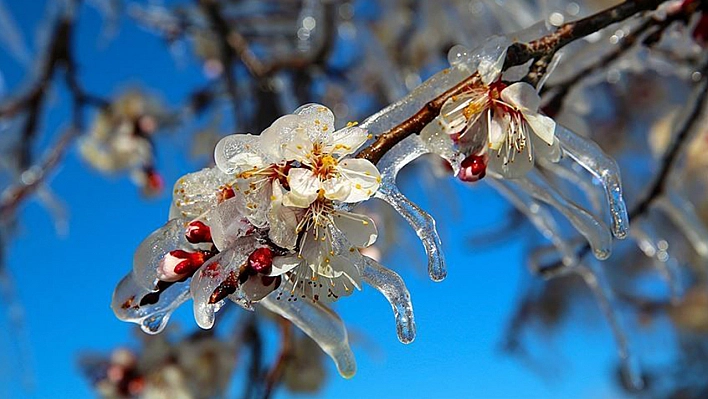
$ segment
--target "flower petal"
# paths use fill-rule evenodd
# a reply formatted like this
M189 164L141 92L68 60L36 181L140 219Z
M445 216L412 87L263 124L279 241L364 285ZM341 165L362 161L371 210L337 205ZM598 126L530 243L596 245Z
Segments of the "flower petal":
M215 162L218 168L223 172L227 174L236 174L244 170L251 169L255 167L259 168L266 162L265 155L262 153L259 142L259 137L248 134L233 134L223 138L217 143L214 153Z
M553 145L556 123L552 118L538 113L528 113L524 112L523 115L528 124L536 135L544 141L549 146Z
M185 248L189 245L185 237L185 231L186 219L171 219L162 227L152 233L140 243L133 257L133 281L142 287L148 290L154 290L157 282L160 265L165 255L173 250Z
M347 183L352 190L346 198L341 199L342 202L353 203L363 201L369 199L379 188L381 181L381 177L379 172L375 165L369 161L364 159L343 159L338 166L338 170L341 176Z
M284 151L287 146L295 137L295 130L300 127L300 116L289 114L279 118L261 133L259 141L262 151L272 157L272 162L278 162L286 159Z
M331 139L331 135L334 131L334 125L335 119L334 115L330 109L323 105L314 103L310 103L299 107L294 113L301 117L300 123L303 128L307 131L312 142L321 142L325 144L332 143Z
M370 246L376 241L378 234L377 229L373 220L367 216L359 214L343 211L335 211L332 218L335 225L344 235L349 243L355 247L360 248L364 248Z
M283 196L283 205L301 208L306 208L317 198L319 189L321 188L320 180L310 170L303 168L291 168L288 174L288 183L290 187L290 191Z
M271 272L266 275L271 276L279 276L284 274L292 270L304 262L299 256L292 255L290 256L277 256L273 258Z
M199 217L217 205L220 193L219 189L230 181L231 177L223 173L217 168L207 168L200 171L188 174L183 176L175 183L173 193L173 204L177 211L171 215L178 215L187 219L194 219Z
M333 132L327 137L327 144L324 149L325 152L329 152L340 157L354 153L354 152L366 142L369 136L367 130L356 126L349 126Z
M538 111L540 104L540 97L533 86L524 82L517 82L510 85L503 89L500 94L502 100L523 112L535 113Z
M500 149L504 143L506 139L507 131L509 123L508 118L505 118L502 114L496 113L492 118L491 114L493 113L489 112L487 120L488 131L489 137L489 148L496 151Z
M274 180L272 192L270 209L268 213L269 231L269 237L273 243L283 248L290 249L295 249L297 238L297 228L299 217L301 210L288 207L283 205L283 190L278 180Z

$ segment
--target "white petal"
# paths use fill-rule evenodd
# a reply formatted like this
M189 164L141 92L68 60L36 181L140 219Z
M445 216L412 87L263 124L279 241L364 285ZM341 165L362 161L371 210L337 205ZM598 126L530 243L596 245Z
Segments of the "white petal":
M508 121L504 117L498 113L491 117L491 111L488 115L488 123L489 145L490 149L495 150L495 151L501 148L505 141L507 132L506 130L508 127Z
M333 220L336 226L344 235L349 243L358 248L362 248L370 246L376 241L378 234L375 224L372 219L367 216L359 214L342 211L335 211L333 215Z
M343 201L348 198L351 193L352 187L348 180L341 177L341 176L328 179L322 182L322 188L324 191L324 196L327 198L332 200Z
M266 275L271 276L279 276L288 272L299 266L299 265L303 263L303 260L293 254L292 256L277 256L273 258L271 272Z
M355 126L351 126L340 129L334 132L328 136L327 141L328 145L325 147L324 151L340 156L340 157L354 153L355 151L365 143L368 138L368 130Z
M296 231L301 210L282 205L283 197L282 187L277 179L273 183L273 194L271 198L270 210L268 213L268 221L270 226L269 237L273 243L283 248L290 249L295 249L297 238L297 231Z
M501 74L505 59L508 46L508 39L501 37L495 37L490 39L483 45L483 49L479 56L480 60L478 68L482 82L486 85L488 85L496 80Z
M439 117L431 123L437 123L444 133L449 135L461 133L468 124L468 120L465 114L465 110L473 99L472 95L462 95L458 96L453 96L444 103L441 109Z
M314 142L320 141L324 143L331 143L328 139L334 131L334 115L329 108L319 104L312 103L304 105L297 109L294 113L301 117L301 125L309 134L310 139Z
M210 168L185 175L178 179L174 186L173 193L173 205L177 209L180 216L189 219L193 219L198 217L216 206L218 202L219 188L232 179L217 168Z
M533 148L530 140L527 140L527 144L522 152L518 153L512 149L512 153L507 154L507 146L502 146L500 151L490 151L489 155L488 168L490 172L498 174L507 179L513 179L523 177L533 168L534 162L530 154L532 154Z
M284 160L296 160L303 163L310 163L309 155L312 151L313 147L313 142L308 131L304 127L299 127L294 130L290 140L284 143L282 151L282 156Z
M283 196L283 205L301 208L306 208L317 198L319 189L321 188L321 182L310 170L303 168L291 168L288 174L288 182L291 190Z
M241 290L243 298L250 302L255 302L259 301L270 294L277 288L275 284L276 280L262 275L253 275L248 278L246 282L241 285Z
M370 161L363 159L345 159L340 162L338 166L338 170L342 178L346 181L350 188L350 194L345 198L341 199L342 202L353 203L363 201L369 199L379 188L381 181L381 177L377 168Z
M226 174L236 174L244 170L251 169L255 166L259 168L266 162L265 158L260 149L259 140L258 136L254 136L249 134L234 134L223 138L216 144L214 155L217 167Z
M535 134L540 138L548 145L553 145L554 141L554 136L556 124L552 118L538 113L523 113L524 117Z
M284 151L286 147L295 137L295 130L299 127L301 118L297 115L288 114L279 118L261 133L260 138L260 146L263 152L272 156L275 163L285 159Z
M523 82L517 82L503 89L500 94L502 100L523 112L535 113L538 111L540 104L540 97L534 87L527 83Z

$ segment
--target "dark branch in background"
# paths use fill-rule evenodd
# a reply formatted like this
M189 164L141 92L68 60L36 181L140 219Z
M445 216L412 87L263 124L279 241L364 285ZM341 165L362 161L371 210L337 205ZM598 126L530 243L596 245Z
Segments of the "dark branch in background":
M625 36L615 48L594 62L577 72L571 77L557 84L546 86L542 89L541 94L550 93L549 98L544 100L543 112L552 117L558 114L562 108L565 99L571 89L584 79L596 72L604 69L621 57L639 41L646 46L651 46L657 43L663 33L673 22L680 21L687 23L690 16L696 11L700 2L692 2L669 13L662 21L650 17L634 28L634 30ZM651 32L642 38L647 31Z
M288 362L293 355L293 338L292 323L282 317L278 317L278 325L280 326L281 334L281 340L280 351L275 361L271 367L265 380L265 384L263 394L263 399L269 399L280 382L282 378Z
M546 60L548 63L555 53L564 46L576 40L598 31L614 23L622 21L640 12L654 9L666 0L638 0L628 1L580 20L564 24L555 31L529 43L514 43L508 48L504 65L504 69L525 64L530 60ZM457 85L429 102L420 110L397 126L386 132L380 134L374 142L359 153L356 157L367 159L374 163L378 162L384 154L398 143L410 135L419 133L422 128L437 117L443 104L452 96L460 94L470 87L479 83L479 74L474 74Z
M83 111L86 106L105 108L110 103L103 99L85 92L78 81L77 68L72 48L75 19L68 17L62 17L57 22L56 26L52 31L51 40L48 45L46 58L42 62L37 80L26 93L0 107L0 118L10 118L24 112L25 121L22 128L18 163L21 181L5 190L0 197L0 221L8 221L21 202L35 192L59 163L70 145L83 129ZM72 98L72 109L71 126L56 142L43 161L33 165L31 147L37 135L45 99L54 77L62 69Z

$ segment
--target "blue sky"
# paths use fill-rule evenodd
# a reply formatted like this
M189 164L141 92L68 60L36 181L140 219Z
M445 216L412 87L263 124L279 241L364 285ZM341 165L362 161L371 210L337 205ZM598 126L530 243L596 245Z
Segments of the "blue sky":
M481 249L468 247L466 237L503 222L508 206L485 184L472 189L455 184L447 191L424 185L407 184L403 189L439 219L449 267L448 279L435 284L425 276L422 246L403 233L400 248L386 262L404 277L412 294L419 335L410 346L398 343L389 304L371 287L340 302L336 307L352 332L359 373L351 380L340 379L331 363L329 382L321 397L341 398L354 397L602 397L617 396L612 377L616 356L609 330L593 306L582 308L597 322L567 325L534 350L549 353L543 357L549 369L556 370L552 378L541 378L522 363L500 352L500 340L526 275L524 261L526 228L502 245ZM66 235L57 235L50 215L37 201L29 201L21 208L18 228L9 245L8 264L24 313L29 359L17 347L18 336L8 328L0 327L0 397L57 398L91 397L91 391L75 364L81 351L107 351L120 345L135 344L132 326L117 320L109 308L111 293L118 280L130 270L133 250L148 233L165 223L170 200L167 194L153 200L144 200L126 176L106 177L86 167L73 148L49 185L69 210L69 229ZM123 19L117 36L109 41L100 35L103 23L95 10L83 6L80 18L77 47L80 78L88 91L106 95L119 93L134 84L155 88L166 103L177 107L189 91L205 81L197 64L177 66L160 39ZM15 19L33 55L41 48L36 42L37 33L46 28L44 1L3 1ZM174 139L179 136L162 137L159 164L168 187L180 176L200 166L187 159L188 148ZM55 110L42 122L42 143L50 142L66 121L66 94L62 87L51 95ZM28 68L0 50L0 71L10 94L24 85ZM191 306L184 306L174 319L185 329L197 329L191 317ZM36 381L31 391L19 384L25 368ZM7 312L0 320L7 324Z

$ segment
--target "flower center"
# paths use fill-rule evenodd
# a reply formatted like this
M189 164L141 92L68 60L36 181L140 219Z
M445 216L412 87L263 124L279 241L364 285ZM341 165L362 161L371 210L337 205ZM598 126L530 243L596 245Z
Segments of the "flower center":
M328 154L324 154L316 158L313 167L313 174L321 180L326 180L336 176L338 162L332 155Z

